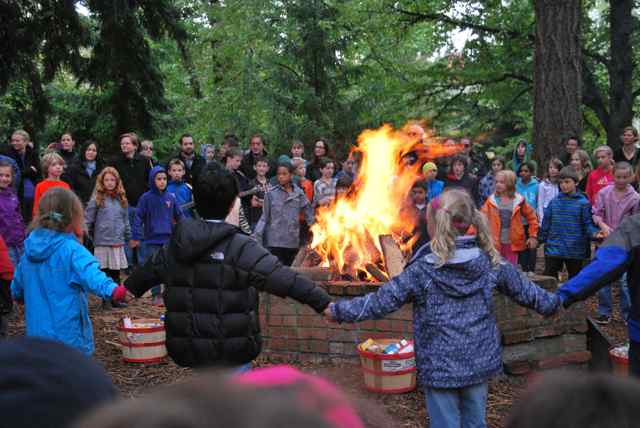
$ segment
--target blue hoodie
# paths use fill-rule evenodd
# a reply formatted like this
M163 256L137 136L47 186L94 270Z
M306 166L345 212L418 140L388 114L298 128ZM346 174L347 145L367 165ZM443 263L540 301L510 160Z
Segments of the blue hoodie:
M132 239L155 245L162 245L168 242L174 225L183 218L182 212L177 205L175 196L167 191L160 191L155 184L155 178L158 173L165 173L165 169L160 166L156 166L151 171L149 175L149 190L142 195L138 201L137 209L132 231Z
M399 309L407 302L413 302L413 326L418 377L422 385L434 388L458 388L478 384L501 372L502 362L500 335L493 310L493 289L498 290L521 305L534 309L540 314L549 315L555 312L560 304L560 298L538 287L508 262L493 266L487 254L479 249L474 237L463 237L456 240L456 250L454 256L442 266L438 268L438 259L430 250L430 243L423 246L412 259L401 274L393 278L376 292L350 300L341 300L330 307L337 322L355 322L367 319L379 319Z
M30 233L24 244L24 255L17 267L11 287L12 296L16 300L23 300L25 304L26 335L49 338L69 345L90 356L94 350L92 325L88 313L87 291L104 299L111 297L116 284L102 272L96 259L76 238L73 234L59 232L39 227Z
M172 180L168 182L167 191L175 196L177 204L180 208L185 218L194 218L193 211L191 208L183 208L181 207L192 202L193 202L193 198L191 186L184 181L174 181Z

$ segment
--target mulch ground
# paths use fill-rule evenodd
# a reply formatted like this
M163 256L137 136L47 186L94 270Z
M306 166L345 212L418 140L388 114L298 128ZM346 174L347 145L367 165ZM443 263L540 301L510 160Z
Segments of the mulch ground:
M146 365L122 363L121 352L114 344L117 340L116 322L126 315L138 318L159 318L163 311L159 308L152 307L148 298L143 298L133 302L125 309L102 310L98 299L90 298L90 311L93 322L96 350L94 358L106 368L123 397L136 397L163 386L183 381L193 376L193 371L179 367L169 360L160 364ZM396 395L383 395L371 393L364 389L361 373L358 364L315 364L309 363L293 364L305 372L322 375L337 384L353 398L367 401L373 407L384 410L389 416L394 426L409 428L428 427L423 393L418 392ZM514 403L526 388L526 379L501 377L491 381L490 386L487 412L489 427L494 428L501 428L505 417ZM618 293L614 287L614 306L616 310L611 324L605 327L605 331L617 342L626 342L626 327L618 312ZM10 323L10 335L24 335L24 325L21 308L18 308ZM254 364L261 366L284 362L261 358ZM587 305L595 317L596 298L590 298Z

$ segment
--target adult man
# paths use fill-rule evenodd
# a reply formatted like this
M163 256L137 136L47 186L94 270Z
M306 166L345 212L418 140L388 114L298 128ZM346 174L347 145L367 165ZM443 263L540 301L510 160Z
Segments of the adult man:
M256 174L254 167L255 160L259 158L268 158L268 155L266 151L263 137L259 134L255 134L250 138L249 150L245 152L240 169L245 176L250 180L255 178ZM270 171L269 176L275 175L275 169L270 161Z
M560 158L562 161L564 166L570 165L572 156L581 145L581 140L576 136L572 136L566 137L564 147L565 145L565 152Z
M23 218L26 224L30 223L32 216L35 186L41 179L39 160L37 154L30 143L30 136L25 130L17 130L11 135L10 146L3 148L2 153L3 154L14 159L20 171L21 176L18 188L18 195L21 205Z
M464 137L460 140L460 144L463 146L462 153L469 158L470 162L468 172L472 175L479 179L485 176L488 170L487 165L487 159L485 155L481 153L474 147L474 143L470 137Z
M176 155L172 157L166 162L165 169L168 169L169 162L174 159L179 159L185 164L185 173L184 180L191 185L193 182L193 177L197 177L202 170L206 165L206 160L201 156L195 152L194 140L191 134L185 133L179 139L180 152Z

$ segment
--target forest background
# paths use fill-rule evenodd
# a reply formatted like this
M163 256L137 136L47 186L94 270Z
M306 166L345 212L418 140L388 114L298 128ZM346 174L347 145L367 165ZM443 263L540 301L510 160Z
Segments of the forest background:
M0 1L0 138L5 142L14 128L26 128L40 147L58 139L63 132L71 131L78 142L92 137L109 153L118 149L117 134L132 130L155 142L161 157L176 149L179 134L192 132L197 142L219 145L225 132L233 132L246 144L251 133L264 133L271 153L286 153L293 139L303 141L309 151L317 137L327 137L344 155L362 130L390 122L398 127L410 119L426 119L437 135L459 137L467 134L490 150L506 153L519 138L534 142L539 159L559 152L562 134L580 134L589 146L608 143L616 147L621 128L632 123L640 87L637 72L638 19L635 1L567 0L408 1L370 0L88 0ZM539 131L557 117L565 120L549 132ZM556 88L573 84L567 96ZM559 40L557 50L547 48Z

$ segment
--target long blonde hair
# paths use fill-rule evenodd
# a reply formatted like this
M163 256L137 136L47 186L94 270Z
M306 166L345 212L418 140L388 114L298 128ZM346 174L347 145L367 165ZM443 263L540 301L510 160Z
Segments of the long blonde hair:
M445 192L429 204L428 211L428 224L432 225L434 231L430 245L433 253L439 260L438 267L442 266L454 255L456 248L456 238L464 235L471 226L475 229L478 247L487 253L494 265L500 264L501 258L493 243L489 227L485 217L481 212L477 210L471 197L466 191L459 189L452 189Z
M516 182L517 180L516 175L513 171L509 170L502 170L497 172L495 176L497 181L497 177L503 177L505 182L506 187L505 191L506 195L510 198L514 198L516 191ZM497 196L497 192L496 193Z

